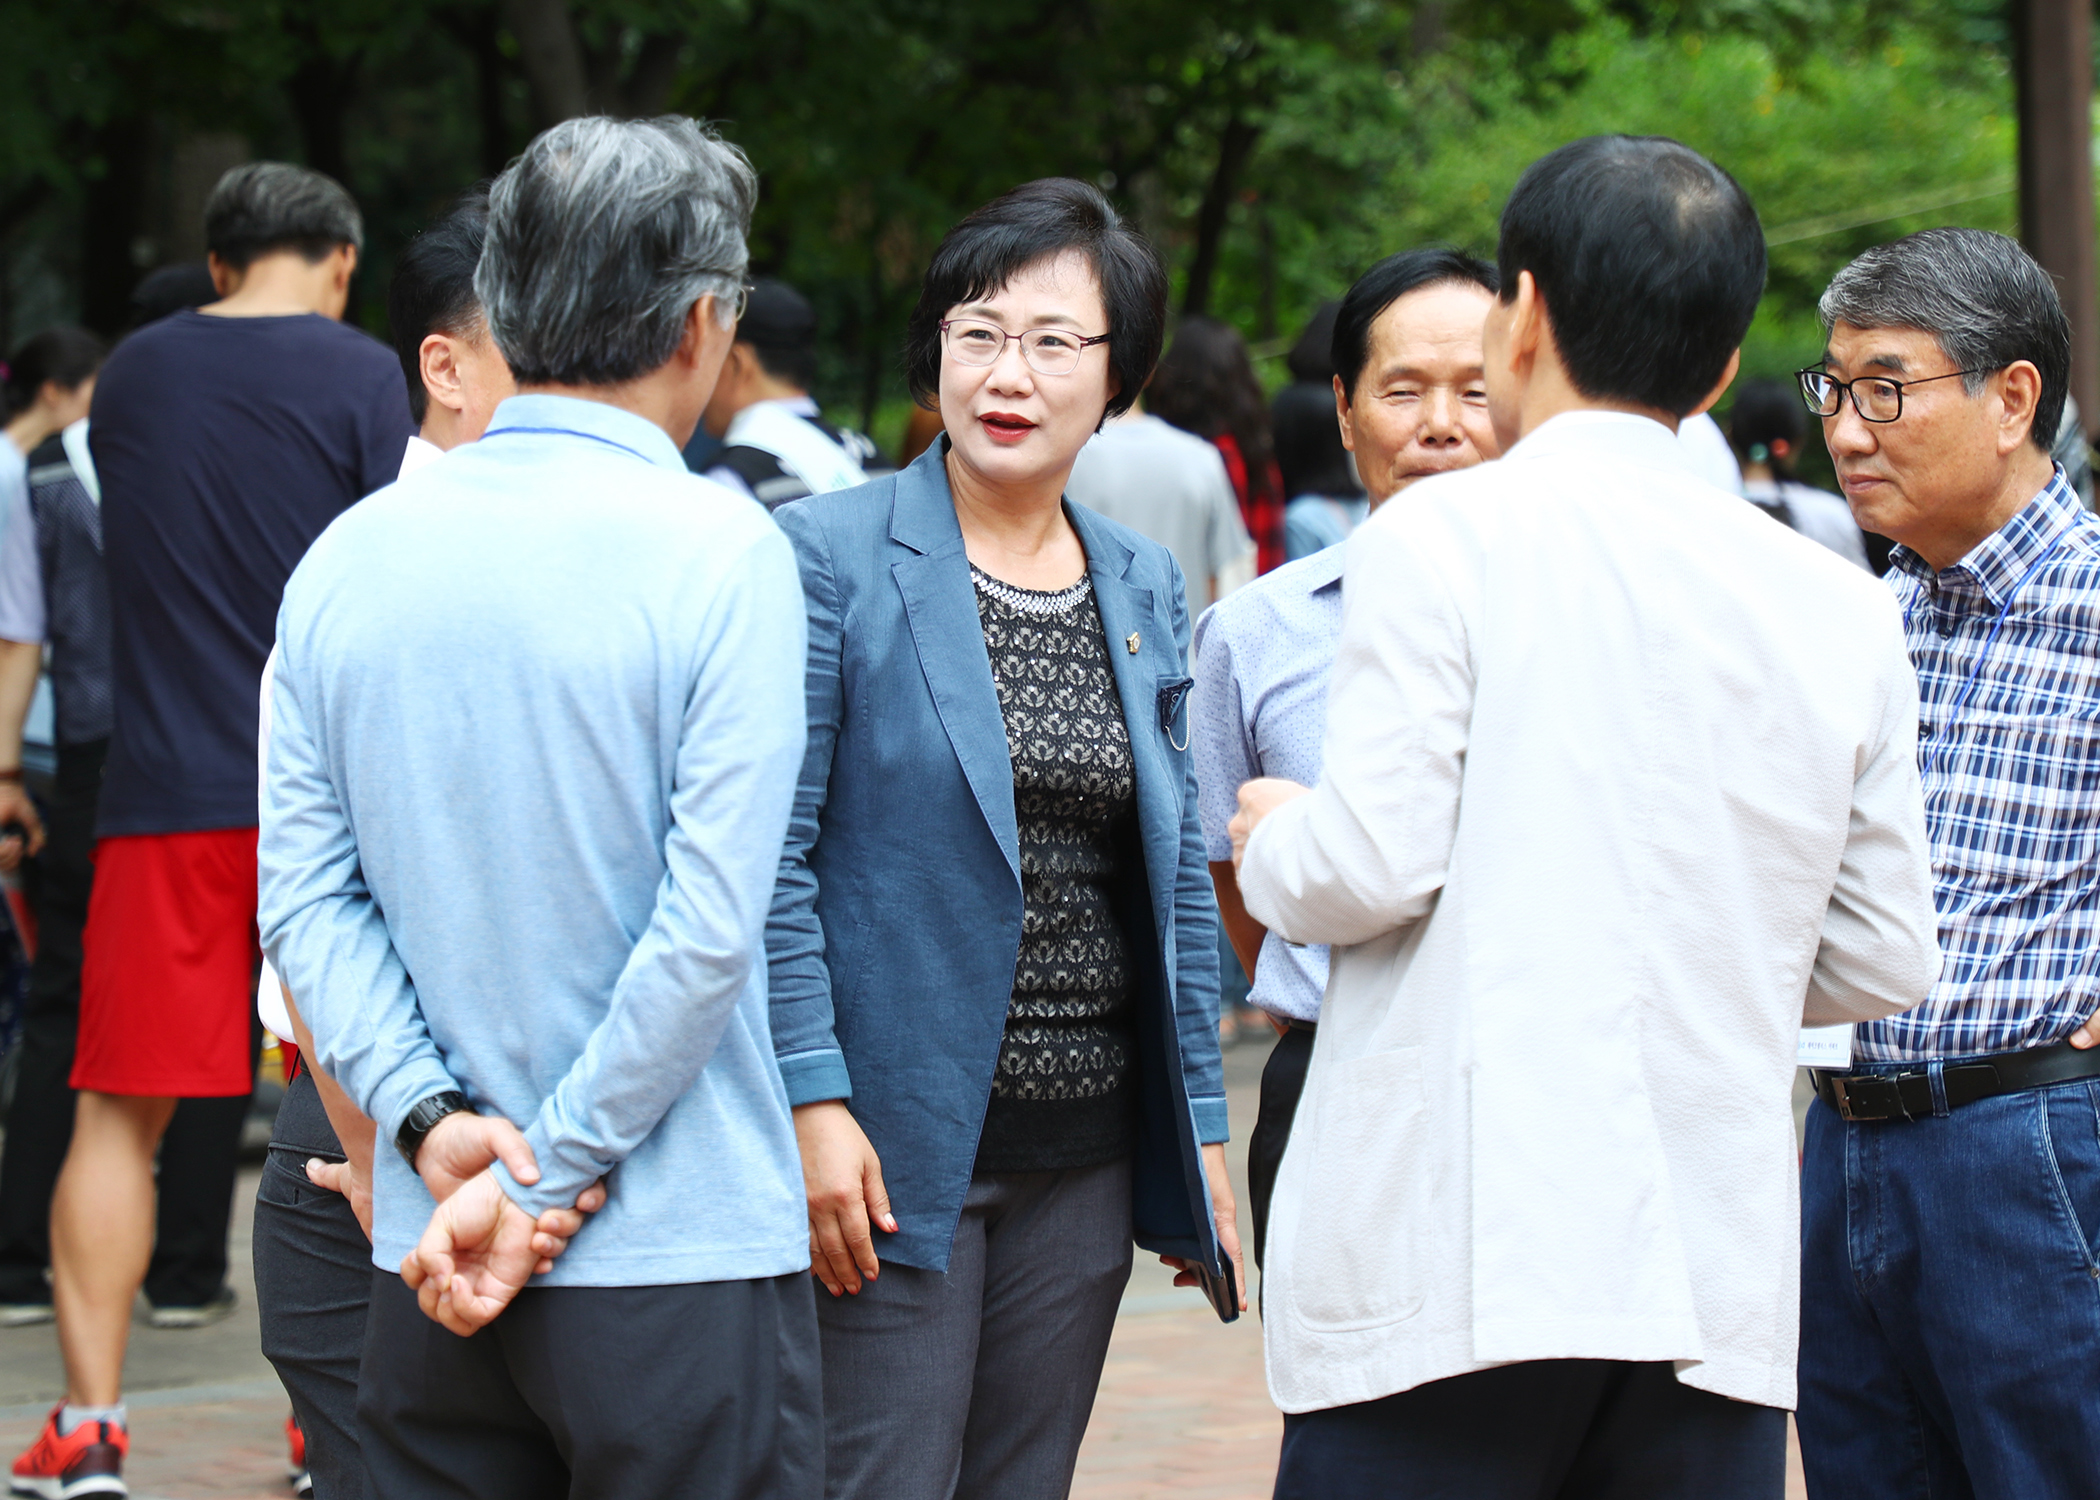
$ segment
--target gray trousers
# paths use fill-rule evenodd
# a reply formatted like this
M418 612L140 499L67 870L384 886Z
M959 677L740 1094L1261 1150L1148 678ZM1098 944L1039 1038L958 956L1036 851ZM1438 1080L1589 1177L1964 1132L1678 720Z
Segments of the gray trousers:
M827 1500L1061 1500L1067 1496L1132 1260L1129 1163L1073 1171L978 1175L968 1188L947 1273L889 1264L859 1294L835 1298L818 1289L824 1377Z

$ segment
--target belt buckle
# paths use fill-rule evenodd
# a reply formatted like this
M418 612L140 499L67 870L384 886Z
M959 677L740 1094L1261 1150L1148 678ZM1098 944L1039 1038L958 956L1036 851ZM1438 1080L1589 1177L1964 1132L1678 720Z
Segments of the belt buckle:
M1856 1118L1853 1112L1852 1104L1846 1085L1847 1081L1844 1076L1832 1073L1829 1077L1829 1084L1834 1097L1835 1107L1841 1118L1848 1122L1854 1122Z

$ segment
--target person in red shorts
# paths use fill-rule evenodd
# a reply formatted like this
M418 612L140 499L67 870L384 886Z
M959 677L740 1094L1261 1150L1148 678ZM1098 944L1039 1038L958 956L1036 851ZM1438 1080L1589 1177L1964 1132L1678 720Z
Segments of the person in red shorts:
M127 1436L120 1389L130 1313L151 1253L155 1203L153 1156L178 1098L244 1096L252 1089L257 810L254 760L260 679L285 581L312 541L339 512L396 477L412 424L393 352L341 322L362 239L361 216L347 191L326 176L282 163L251 163L225 175L206 206L206 237L219 301L142 328L113 353L98 384L90 442L103 490L102 519L112 618L113 726L98 815L95 877L85 931L73 1138L51 1207L53 1292L68 1395L12 1475L16 1494L122 1494Z

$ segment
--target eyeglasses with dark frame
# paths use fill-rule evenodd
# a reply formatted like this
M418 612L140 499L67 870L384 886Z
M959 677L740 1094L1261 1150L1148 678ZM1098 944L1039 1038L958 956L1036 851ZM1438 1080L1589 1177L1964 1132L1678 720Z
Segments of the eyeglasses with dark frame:
M1982 370L1960 370L1909 381L1899 381L1879 376L1860 376L1851 381L1840 381L1823 370L1808 368L1795 372L1809 411L1820 418L1830 418L1838 414L1848 393L1856 411L1863 421L1879 424L1892 423L1901 417L1905 388L1948 379L1986 373Z
M985 368L998 362L1008 340L1019 341L1024 362L1039 375L1065 375L1075 370L1086 347L1110 342L1111 334L1086 337L1055 328L1038 328L1010 334L992 323L973 319L953 319L940 322L944 350L960 365Z

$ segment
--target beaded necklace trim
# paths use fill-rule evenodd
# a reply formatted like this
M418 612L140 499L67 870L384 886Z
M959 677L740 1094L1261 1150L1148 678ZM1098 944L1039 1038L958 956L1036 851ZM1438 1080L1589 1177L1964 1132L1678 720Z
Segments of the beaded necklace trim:
M1090 575L1083 574L1076 582L1060 590L1044 591L1026 589L993 577L971 564L972 581L979 591L1020 612L1040 619L1065 613L1083 602L1092 592Z

